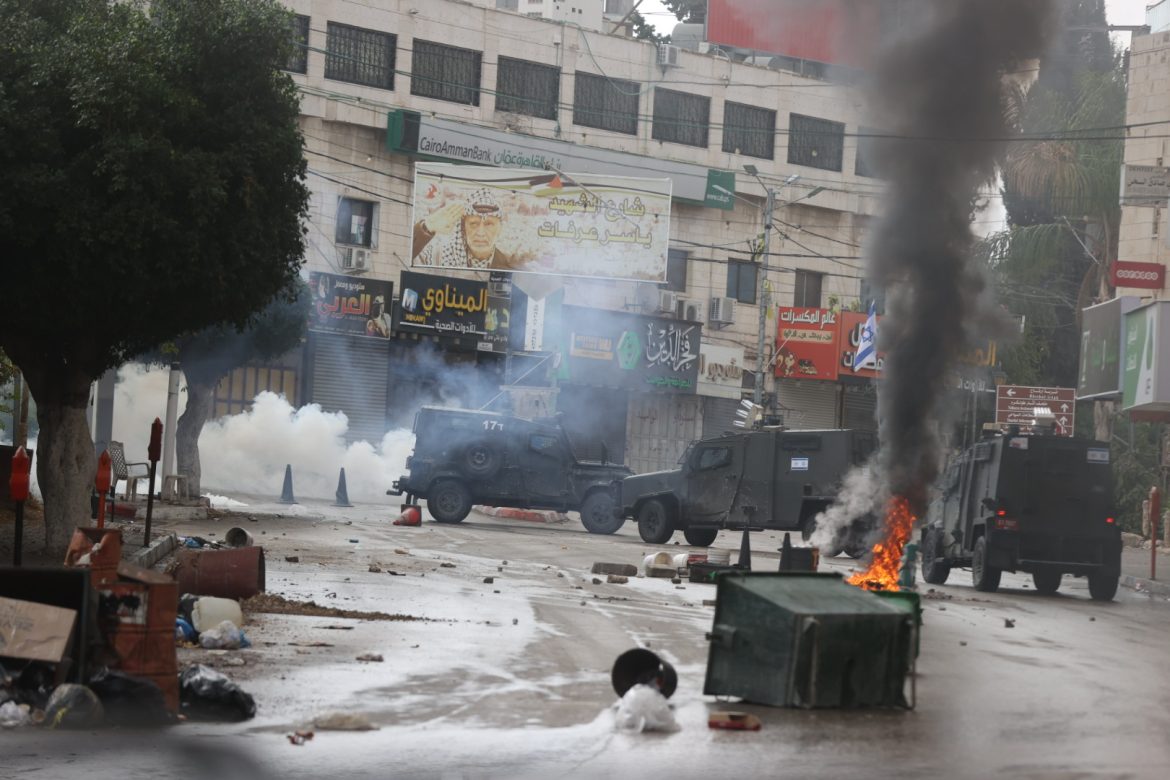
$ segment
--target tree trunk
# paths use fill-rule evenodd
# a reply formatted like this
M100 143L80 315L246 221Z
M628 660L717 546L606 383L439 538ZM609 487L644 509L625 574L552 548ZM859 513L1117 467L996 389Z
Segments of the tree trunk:
M177 421L176 430L176 449L177 473L187 475L189 495L196 496L201 495L201 470L198 440L205 423L211 414L214 401L214 392L217 380L206 383L198 379L193 379L188 373L187 400L183 413Z
M1098 441L1112 443L1113 424L1116 404L1110 400L1095 400L1093 404L1094 428L1094 438Z
M90 498L96 471L96 457L87 418L87 408L91 379L76 371L53 372L51 380L38 382L26 375L33 396L37 402L37 417L40 428L34 457L39 487L44 501L45 553L63 558L74 528L91 524Z

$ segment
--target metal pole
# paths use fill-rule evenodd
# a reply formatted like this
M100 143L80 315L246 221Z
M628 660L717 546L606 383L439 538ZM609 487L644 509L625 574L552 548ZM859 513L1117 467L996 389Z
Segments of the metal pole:
M774 188L768 187L766 191L767 195L764 213L764 231L761 249L762 253L758 277L758 288L757 301L759 308L757 355L757 368L753 399L755 405L762 405L763 398L766 332L768 304L765 299L772 218L774 208L775 192Z
M180 366L177 362L171 364L170 369L165 424L163 435L162 463L164 484L167 477L173 474L173 469L175 450L177 411L180 380Z
M1151 488L1149 495L1150 513L1150 530L1151 552L1150 575L1150 580L1156 580L1156 567L1157 545L1158 528L1161 510L1161 490L1156 486Z

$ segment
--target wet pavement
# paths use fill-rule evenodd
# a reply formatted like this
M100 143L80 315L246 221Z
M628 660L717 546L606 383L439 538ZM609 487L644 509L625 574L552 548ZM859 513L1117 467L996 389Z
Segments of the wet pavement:
M762 777L1163 778L1170 766L1170 687L1165 660L1170 642L1170 599L1122 588L1111 604L1090 601L1085 580L1066 577L1057 596L1039 596L1027 576L1006 574L999 594L979 594L969 586L969 571L955 570L947 587L922 586L924 619L915 711L797 711L733 704L762 718L762 732L740 733L707 730L707 712L730 705L702 695L713 586L641 577L624 584L593 584L593 561L636 563L655 550L686 551L685 545L646 546L629 524L612 538L586 534L577 522L546 525L473 516L459 526L393 527L388 506L335 507L307 502L289 508L240 496L247 505L228 518L166 523L166 528L206 536L243 524L267 550L268 591L329 606L404 614L426 620L388 622L262 614L245 627L255 647L239 652L181 650L181 662L211 662L257 697L258 718L241 724L184 724L163 733L0 731L0 778L270 777L489 778L605 777L618 778ZM676 666L681 683L672 701L682 730L672 735L615 733L608 671L618 653L646 645ZM379 728L362 732L320 731L306 745L292 746L285 735L337 710L358 716ZM752 534L755 569L776 569L780 535ZM843 557L824 562L821 569L848 572L854 562ZM739 535L723 532L714 546L738 550ZM355 660L364 653L382 654L381 664Z

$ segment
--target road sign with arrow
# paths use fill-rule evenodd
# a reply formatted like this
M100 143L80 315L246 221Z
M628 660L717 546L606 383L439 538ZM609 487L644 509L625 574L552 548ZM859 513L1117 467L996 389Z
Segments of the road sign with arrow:
M1055 434L1072 437L1075 421L1075 388L1016 386L1004 385L997 388L996 422L1001 425L1018 424L1022 431L1031 431L1036 407L1046 407L1054 414L1056 421Z

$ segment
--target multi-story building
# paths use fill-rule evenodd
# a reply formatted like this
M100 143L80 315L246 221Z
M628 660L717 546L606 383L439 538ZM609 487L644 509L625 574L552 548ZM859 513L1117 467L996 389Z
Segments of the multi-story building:
M512 4L445 0L288 0L302 47L287 67L302 94L302 125L312 193L307 271L351 278L374 296L402 293L404 272L436 271L411 267L416 162L424 160L580 171L672 180L668 274L664 284L512 274L512 328L534 316L525 301L556 295L575 333L615 327L689 327L698 375L665 387L629 371L630 381L548 366L577 359L572 350L550 362L533 343L489 344L481 339L394 330L387 339L313 331L291 370L298 371L298 403L314 402L349 414L352 436L378 442L389 428L406 426L419 402L478 404L490 400L506 377L522 385L555 383L555 401L585 451L604 445L639 471L673 464L688 440L728 428L740 397L751 397L757 367L764 367L767 397L793 427L833 426L872 419L873 392L869 385L779 377L774 357L779 305L839 310L860 307L862 270L861 245L880 189L855 141L862 126L860 94L853 87L601 32L553 13L578 7L601 23L626 5L540 0L542 18L527 15L528 0ZM767 189L776 196L768 256L760 252ZM446 271L468 284L489 285L487 273ZM767 298L764 350L759 350L760 292ZM490 294L507 294L507 280L496 278Z

